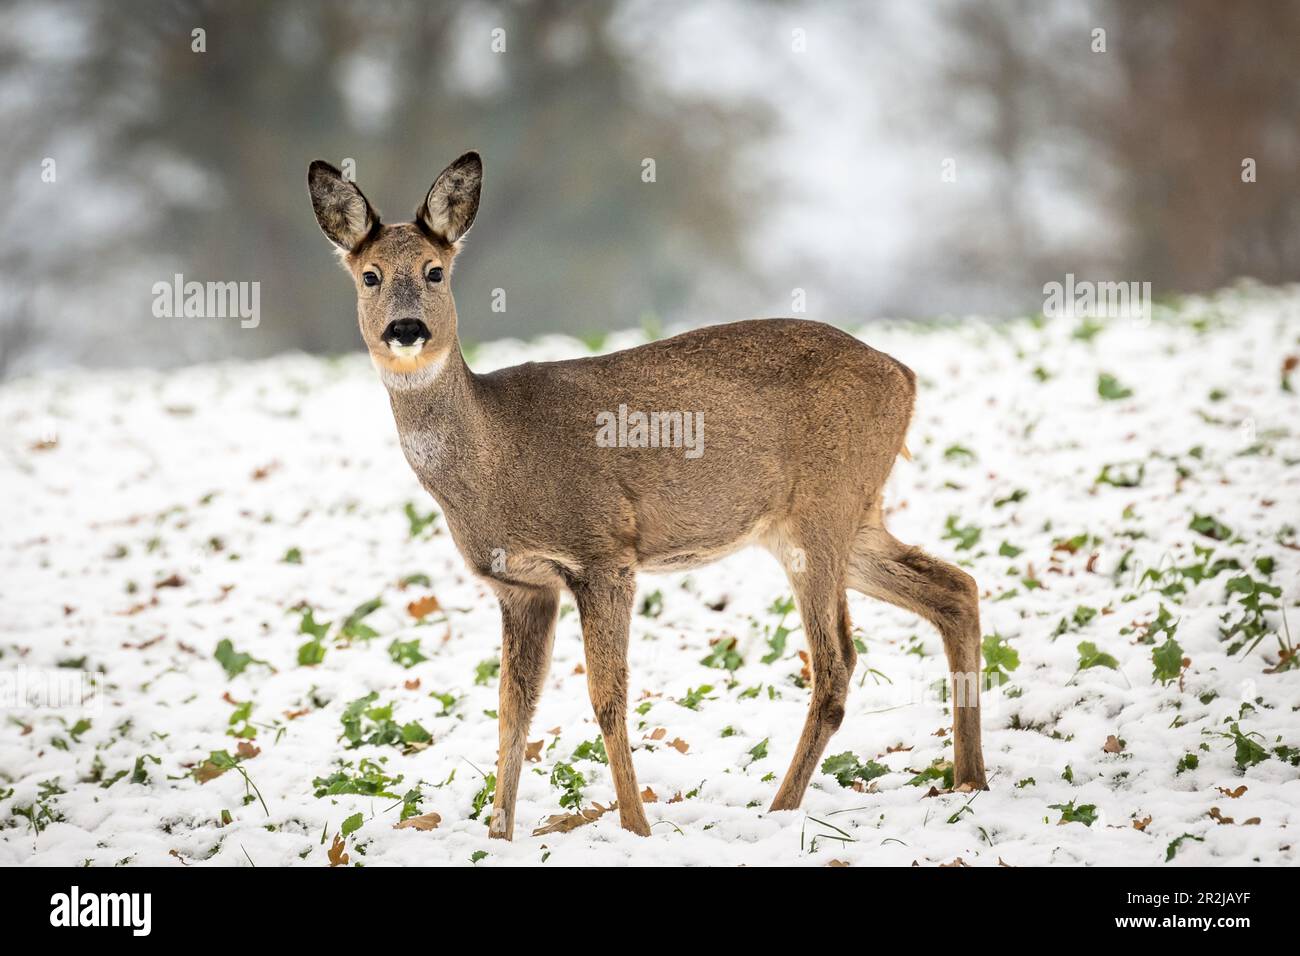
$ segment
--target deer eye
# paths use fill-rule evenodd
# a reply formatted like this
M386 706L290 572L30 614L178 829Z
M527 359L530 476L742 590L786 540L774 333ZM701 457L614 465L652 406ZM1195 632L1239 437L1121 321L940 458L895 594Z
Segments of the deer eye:
M443 279L443 267L433 267L428 270L426 278L431 283L440 283Z
M368 270L363 273L363 284L371 287L376 286L380 283L380 277L375 271Z

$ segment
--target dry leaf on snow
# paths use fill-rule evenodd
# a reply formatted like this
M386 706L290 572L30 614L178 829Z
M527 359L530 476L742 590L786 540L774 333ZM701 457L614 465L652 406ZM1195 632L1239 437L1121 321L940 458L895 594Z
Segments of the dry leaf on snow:
M336 834L332 846L327 852L330 868L348 864L349 860L349 856L345 851L345 842L341 836Z
M542 825L531 832L534 837L548 834L569 832L577 828L593 822L614 808L615 804L605 808L599 804L594 804L592 808L568 814L559 814L548 816Z
M432 613L441 610L441 606L435 595L429 595L410 602L407 606L407 610L410 615L417 619L422 619Z
M437 812L430 812L409 818L394 825L394 829L412 828L421 831L428 831L437 828L442 820Z

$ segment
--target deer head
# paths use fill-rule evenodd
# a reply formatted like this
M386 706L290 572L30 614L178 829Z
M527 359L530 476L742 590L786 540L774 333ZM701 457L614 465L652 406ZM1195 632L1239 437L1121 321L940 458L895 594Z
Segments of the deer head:
M412 221L386 226L359 188L333 166L319 159L310 165L307 184L319 226L336 248L356 287L359 326L364 341L377 368L392 373L413 373L440 366L457 345L457 315L450 284L453 262L478 210L483 167L479 155L471 150L450 164L435 180Z

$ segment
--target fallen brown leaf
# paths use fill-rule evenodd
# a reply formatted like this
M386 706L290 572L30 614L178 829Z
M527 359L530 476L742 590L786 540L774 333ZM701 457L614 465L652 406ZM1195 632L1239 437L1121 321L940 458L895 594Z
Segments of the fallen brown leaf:
M542 749L545 742L543 738L536 741L526 742L525 755L525 759L530 762L540 762Z
M237 754L241 759L250 759L260 754L261 750L249 742L244 740L240 740L236 748Z
M658 801L658 795L648 786L641 792L641 799L643 803L654 803Z
M419 689L421 685L421 681L418 677L413 679L404 681L404 689L414 691Z
M1131 821L1134 829L1144 832L1146 828L1152 821L1152 816L1148 815L1144 819Z
M349 861L349 857L345 850L346 845L341 835L336 834L331 847L327 852L329 863L331 868L343 865L347 865Z
M155 585L155 589L170 588L176 588L184 586L185 582L178 574L173 574L159 581Z
M667 734L666 728L659 727L656 728L649 734L647 739L654 740L662 740Z
M1210 818L1215 820L1219 825L1227 825L1235 823L1234 818L1223 816L1217 807L1212 807L1208 814Z
M441 606L435 595L428 595L408 603L407 608L408 613L413 617L417 619L422 619L432 613L441 610Z
M440 815L434 812L424 814L409 818L394 825L394 829L412 828L421 831L429 831L438 827L441 821Z
M599 804L594 804L592 808L568 814L559 814L548 816L542 825L531 832L534 837L548 834L569 832L577 828L593 822L611 810L614 806L604 807Z
M847 867L851 865L848 862L836 859L831 859L826 865L829 867Z
M1236 799L1243 795L1248 789L1246 785L1239 785L1238 787L1232 790L1222 787L1216 788L1220 793L1232 799Z
M227 768L218 766L210 760L204 760L194 771L194 778L199 784L204 784L220 776L225 772Z
M1104 752L1114 754L1123 752L1124 746L1116 736L1112 734L1107 737L1102 749Z
M683 754L687 753L690 745L679 737L678 737L669 742L667 746L677 750Z
M169 855L176 858L184 867L189 865L176 849L169 850Z
M952 861L948 863L941 863L938 865L942 868L949 867L969 867L959 855Z

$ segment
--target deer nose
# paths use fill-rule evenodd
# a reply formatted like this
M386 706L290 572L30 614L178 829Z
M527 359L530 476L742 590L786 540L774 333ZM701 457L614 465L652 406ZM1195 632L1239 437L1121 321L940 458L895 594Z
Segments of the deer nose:
M405 346L413 345L416 341L422 339L427 341L430 337L428 329L424 322L418 319L405 318L391 321L382 336L383 340L387 343L395 342L400 345Z

